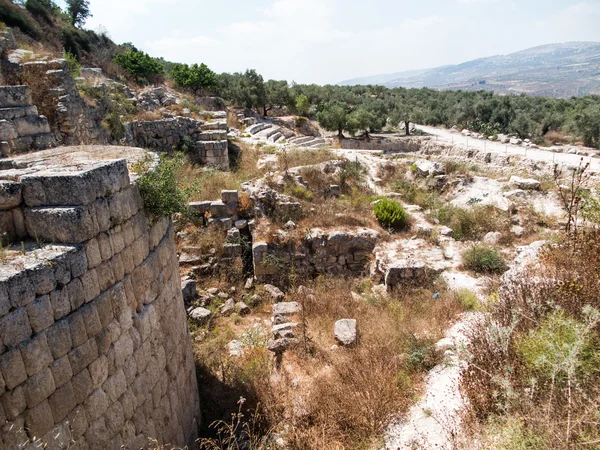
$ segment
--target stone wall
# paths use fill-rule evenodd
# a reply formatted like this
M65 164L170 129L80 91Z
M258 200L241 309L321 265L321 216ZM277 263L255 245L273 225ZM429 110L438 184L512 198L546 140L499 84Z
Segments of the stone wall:
M183 117L176 117L154 121L135 121L126 125L126 139L129 145L139 146L157 151L168 152L181 148L184 144L184 137L189 137L194 148L190 151L196 154L200 163L225 168L229 165L227 133L227 120L221 120L210 122Z
M255 240L252 248L255 277L261 281L266 281L288 272L291 265L297 274L315 276L321 274L346 275L359 275L368 273L373 251L379 233L371 229L364 229L348 231L325 231L318 229L311 229L306 232L303 238L298 241L292 239L279 242L267 242Z
M144 211L139 191L130 181L125 160L94 161L94 148L90 147L84 152L41 157L31 154L3 162L0 166L0 217L11 217L13 231L24 242L8 252L0 268L0 424L0 448L18 448L34 441L47 444L49 449L98 449L141 448L153 437L159 444L188 445L196 439L199 422L199 403L194 364L183 303L172 224L167 218L152 223ZM2 232L9 220L1 219Z
M344 149L359 150L379 150L387 152L417 152L421 147L421 142L419 138L413 137L394 137L373 136L369 139L347 138L339 139L340 146Z

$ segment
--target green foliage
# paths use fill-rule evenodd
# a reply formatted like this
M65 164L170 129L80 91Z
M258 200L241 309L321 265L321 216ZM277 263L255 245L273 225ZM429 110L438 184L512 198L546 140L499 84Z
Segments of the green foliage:
M466 269L481 273L500 273L506 270L506 264L502 255L498 249L484 245L476 245L464 251L462 255L463 265Z
M366 109L361 107L351 113L348 117L347 128L351 133L355 133L362 130L368 136L369 131L377 127L376 116Z
M67 13L70 17L71 23L74 26L83 25L87 19L92 16L89 6L89 0L66 0L67 9Z
M38 37L38 34L35 25L30 18L25 15L20 7L8 0L0 0L0 21L10 27L17 27L24 33L34 38Z
M52 17L60 12L60 8L51 0L26 0L25 5L26 9L33 15L37 17L41 18L51 25L52 22Z
M313 192L303 186L299 185L289 185L285 188L284 192L288 195L290 195L299 199L307 201L313 201Z
M255 108L264 107L267 99L263 77L254 70L248 70L244 73L236 73L232 74L224 73L219 76L220 91L223 97L233 102L238 106L249 108Z
M192 90L196 94L202 91L213 91L218 85L217 75L203 63L199 65L197 64L190 66L186 64L175 64L172 68L170 75L171 77L178 86Z
M418 339L414 334L411 338L407 351L405 366L410 372L426 372L433 368L437 362L437 356L434 343L433 344L427 340Z
M500 230L508 227L509 220L507 215L492 206L484 205L475 205L469 208L463 208L448 204L438 207L438 205L433 204L429 206L432 208L431 216L439 221L440 223L449 227L453 230L453 237L458 240L481 239L487 232Z
M92 33L74 27L70 24L64 25L61 30L61 42L65 52L73 55L78 60L80 60L84 53L89 53L92 47L91 39L88 33Z
M163 74L163 67L156 60L145 53L134 48L124 53L118 54L114 57L114 62L119 66L136 82L145 84L150 82L158 76Z
M155 218L159 218L165 216L170 216L176 213L186 213L188 196L187 192L178 185L177 178L177 174L183 165L183 158L177 156L173 157L167 157L163 155L160 160L160 164L156 168L149 170L140 176L137 180L137 184L140 190L144 203L145 209Z
M266 116L268 112L273 106L282 107L290 104L291 102L287 81L283 80L269 80L264 84L265 90L265 96L264 115Z
M529 367L538 376L554 383L565 384L570 380L580 377L585 377L600 371L600 353L597 348L597 336L593 329L600 319L600 312L590 307L584 308L585 321L581 322L568 317L561 311L555 311L542 321L539 328L532 330L526 335L517 340L517 351Z
M295 103L295 108L298 115L304 116L308 115L308 113L310 109L310 103L307 97L303 94L296 96Z
M479 305L479 301L477 295L468 289L461 289L455 292L456 297L465 310L473 310L477 309Z
M386 198L382 198L375 204L374 209L375 216L384 228L398 230L404 229L408 227L410 223L408 214L404 208L397 202Z
M339 136L343 138L343 131L348 129L348 123L349 107L340 102L337 101L325 104L321 111L317 115L317 120L322 127L328 131L337 131Z
M81 65L74 54L65 51L62 58L66 60L69 71L74 77L78 77L80 73L81 67Z

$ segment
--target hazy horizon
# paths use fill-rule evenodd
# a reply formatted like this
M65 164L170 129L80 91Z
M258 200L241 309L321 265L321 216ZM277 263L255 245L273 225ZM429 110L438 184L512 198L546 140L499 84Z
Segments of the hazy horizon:
M130 42L152 55L176 62L195 63L204 62L216 72L238 72L253 67L267 79L282 79L304 83L332 84L348 79L456 64L478 58L510 53L541 45L574 41L600 41L600 2L592 1L528 0L503 2L499 0L427 0L418 4L388 0L375 0L368 6L356 0L259 0L252 2L230 1L225 8L213 2L186 0L90 0L92 15L85 28L105 29L116 43Z

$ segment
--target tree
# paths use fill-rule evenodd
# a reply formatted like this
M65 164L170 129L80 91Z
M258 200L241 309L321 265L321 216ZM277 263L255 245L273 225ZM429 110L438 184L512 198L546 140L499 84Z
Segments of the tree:
M217 88L218 82L216 74L203 63L199 65L197 64L190 66L186 64L175 64L171 72L171 77L178 86L191 89L196 94L204 90L213 90Z
M409 126L411 121L413 120L412 117L414 113L414 108L410 104L405 103L397 105L395 109L391 113L390 119L393 124L398 124L403 122L405 126L405 132L406 136L410 136L410 130Z
M586 107L578 109L573 115L573 122L578 133L583 139L584 145L592 147L600 147L600 106L592 104Z
M310 103L306 95L302 94L296 97L295 102L295 107L296 111L299 115L306 116L307 116L310 108Z
M267 116L269 110L273 109L273 106L282 107L288 105L290 102L290 97L288 83L284 80L276 81L278 80L269 80L264 84L265 90L265 103L263 107L264 111L264 116Z
M151 79L159 75L163 74L163 67L159 62L145 53L134 48L131 50L124 53L118 54L114 57L115 63L119 66L138 83L147 83L151 81Z
M67 13L70 18L72 26L82 25L85 23L86 19L92 16L89 6L89 0L66 0L67 8Z
M349 115L347 127L348 131L353 132L363 130L367 139L369 138L369 131L376 126L376 118L374 114L362 107L360 107Z
M317 114L317 120L322 127L328 131L338 131L338 138L343 138L343 130L348 130L348 121L349 109L347 105L337 101L331 102L324 105L323 109Z

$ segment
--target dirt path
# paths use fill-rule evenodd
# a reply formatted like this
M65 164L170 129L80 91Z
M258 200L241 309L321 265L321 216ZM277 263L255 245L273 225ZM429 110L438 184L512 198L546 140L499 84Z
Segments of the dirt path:
M417 125L416 128L436 137L437 140L467 147L475 149L499 154L520 155L535 161L543 161L547 163L555 163L577 166L581 160L582 156L573 154L562 153L558 153L542 149L535 149L492 141L487 141L464 136L460 133L423 125ZM596 171L600 171L600 159L589 157L583 157L585 162L590 162L590 169Z

